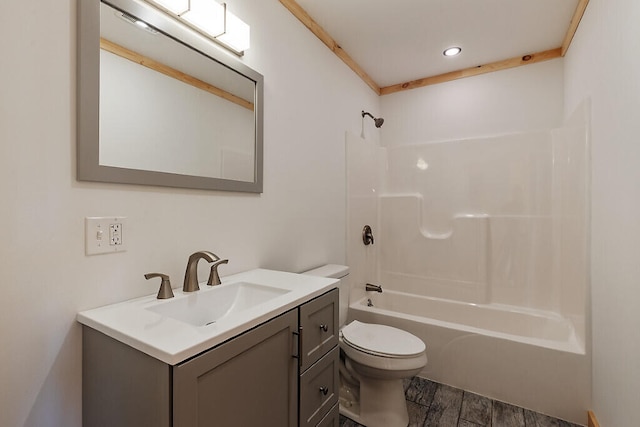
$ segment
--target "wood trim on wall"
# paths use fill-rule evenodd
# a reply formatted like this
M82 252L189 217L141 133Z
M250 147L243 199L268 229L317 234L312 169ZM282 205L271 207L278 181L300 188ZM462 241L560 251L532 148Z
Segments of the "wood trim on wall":
M254 111L254 104L246 100L217 87L196 78L152 59L117 44L101 37L100 40L100 48L126 59L144 66L148 68L192 86L205 91L250 110Z
M589 0L580 0L577 6L573 16L568 30L565 36L562 46L562 56L564 57L570 46L574 36L576 32L587 7Z
M540 62L562 57L566 54L588 4L590 0L579 0L564 41L561 47L541 52L530 54L456 71L380 88L378 84L354 61L322 27L316 23L310 15L294 0L278 0L282 4L358 75L368 85L379 95L384 95L464 78Z
M401 91L413 89L430 85L442 83L459 79L483 74L531 64L549 60L561 57L561 48L558 48L550 50L508 59L474 67L430 77L428 77L408 82L381 88L381 95L386 95Z
M279 0L281 4L285 7L301 22L314 34L350 68L376 93L380 96L380 87L341 47L311 16L294 0Z
M595 415L592 411L588 411L588 427L600 427L600 426Z

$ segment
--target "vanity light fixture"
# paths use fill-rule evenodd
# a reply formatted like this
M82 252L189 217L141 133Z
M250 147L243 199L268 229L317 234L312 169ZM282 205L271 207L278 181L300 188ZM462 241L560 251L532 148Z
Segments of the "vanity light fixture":
M184 22L188 25L239 55L250 47L250 26L228 10L227 5L213 0L145 0Z
M184 13L189 10L189 0L151 0L151 2L170 12L175 15L180 15Z
M226 14L225 33L217 37L216 40L235 51L240 53L250 48L250 26L244 22L226 8Z
M189 0L189 9L180 15L181 18L208 35L214 38L221 35L225 32L225 13L226 5L217 2L213 0Z
M443 55L449 57L455 56L459 54L460 54L462 49L459 47L450 47L445 50L444 49Z

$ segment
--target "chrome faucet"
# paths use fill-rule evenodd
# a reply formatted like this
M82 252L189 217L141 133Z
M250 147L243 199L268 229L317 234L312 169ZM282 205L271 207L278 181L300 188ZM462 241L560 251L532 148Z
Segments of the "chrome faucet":
M215 261L211 267L211 269L207 285L210 286L220 285L221 284L221 280L218 271L218 266L222 264L226 264L230 261L227 259L223 259L225 260L219 260Z
M200 259L206 259L210 264L221 259L216 255L211 252L205 251L201 251L193 253L189 258L186 269L183 287L183 292L192 292L200 290L197 275L197 264Z
M384 292L383 291L381 286L379 285L372 284L368 283L366 283L365 290L368 291L374 291L380 293Z

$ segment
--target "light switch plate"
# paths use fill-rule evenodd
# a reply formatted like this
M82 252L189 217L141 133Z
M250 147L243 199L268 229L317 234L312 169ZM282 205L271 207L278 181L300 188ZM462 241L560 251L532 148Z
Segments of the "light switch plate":
M126 217L85 217L85 255L122 252L127 250L127 236Z

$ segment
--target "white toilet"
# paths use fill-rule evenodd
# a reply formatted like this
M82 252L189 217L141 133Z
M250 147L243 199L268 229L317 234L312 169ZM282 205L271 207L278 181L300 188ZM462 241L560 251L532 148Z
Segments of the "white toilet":
M426 348L422 340L405 331L385 325L361 323L355 320L346 325L349 301L348 267L330 264L305 272L304 274L341 279L338 285L340 296L340 307L339 311L341 359L340 376L341 385L340 396L340 413L367 427L406 427L409 421L403 385L403 380L418 374L427 363Z

